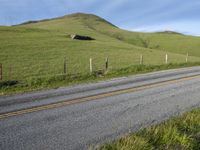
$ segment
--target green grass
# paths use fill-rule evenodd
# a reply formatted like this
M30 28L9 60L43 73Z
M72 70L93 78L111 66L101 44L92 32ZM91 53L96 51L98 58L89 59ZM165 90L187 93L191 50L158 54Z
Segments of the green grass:
M77 14L70 15L60 18L49 21L32 24L25 25L24 27L31 27L43 29L48 29L58 31L62 33L63 32L70 34L76 33L85 34L92 36L97 37L97 33L104 39L111 37L115 39L119 42L120 41L124 43L128 43L136 46L159 50L171 52L176 53L184 54L188 53L192 56L200 56L199 50L200 42L199 43L200 37L187 36L183 35L172 32L146 33L134 32L132 32L120 29L106 21L106 20L100 18L94 15L77 13ZM149 44L144 44L145 42Z
M80 73L89 73L89 57L93 58L94 69L99 69L103 68L105 59L107 56L109 60L110 69L117 69L129 66L134 64L138 64L141 53L144 55L144 64L163 64L165 61L165 56L166 52L155 50L151 50L140 47L136 47L132 45L113 39L109 37L104 37L104 35L98 35L98 32L94 37L98 40L92 41L74 41L66 37L65 33L50 31L42 29L32 29L21 27L0 27L0 63L2 63L4 68L4 79L9 80L9 79L14 80L23 79L32 76L40 76L52 74L52 75L61 74L63 71L63 60L66 56L68 61L68 66L67 70L69 74ZM185 55L169 53L169 61L173 63L185 62ZM199 61L200 59L199 57L191 56L189 58L190 61Z
M103 69L105 65L105 58L109 57L109 70L113 71L139 64L140 55L144 55L144 65L161 65L165 63L165 56L168 52L170 63L184 63L186 58L186 52L189 52L189 62L200 62L200 51L198 51L200 38L169 33L153 33L149 34L145 33L131 32L120 29L103 19L94 15L84 14L79 13L44 21L40 21L36 23L29 23L10 27L0 26L0 63L3 64L3 81L16 81L25 82L31 78L40 78L42 77L49 78L49 76L58 76L63 73L63 61L65 56L67 59L67 74L70 75L87 76L89 73L89 58L93 58L93 69L96 70ZM77 34L91 36L97 40L92 41L83 41L73 40L68 36L71 34ZM64 83L67 85L71 83Z
M36 77L30 77L25 79L19 80L9 80L1 81L0 84L0 95L3 95L20 93L37 90L45 89L58 88L62 86L68 86L83 83L89 83L109 79L116 77L126 76L145 73L150 72L162 70L172 69L185 67L198 66L200 65L200 62L192 63L177 63L172 64L172 63L165 65L134 65L126 67L119 69L111 70L107 73L102 76L97 75L96 73L90 74L89 73L83 74L82 73L78 74L70 74L48 75Z
M135 133L130 134L120 139L104 145L100 146L96 148L91 148L89 149L102 150L177 150L190 150L199 150L200 148L200 109L196 109L192 111L187 113L186 113L181 116L171 119L162 123L158 125L143 129Z

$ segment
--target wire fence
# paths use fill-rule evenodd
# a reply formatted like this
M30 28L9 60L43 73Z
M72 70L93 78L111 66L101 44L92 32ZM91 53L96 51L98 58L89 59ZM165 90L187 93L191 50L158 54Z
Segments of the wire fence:
M118 57L117 58L113 56L107 57L97 57L99 56L93 57L77 58L63 57L57 60L47 60L39 62L35 61L36 62L30 62L28 61L24 63L19 63L17 62L13 64L5 63L0 64L0 79L1 81L12 80L22 80L30 78L33 78L49 76L63 75L61 74L71 75L90 74L95 72L102 71L102 72L116 70L124 68L135 65L140 65L145 64L147 60L150 61L148 57L144 57L143 55L136 55L132 57L127 59L126 59ZM170 59L168 55L166 54L167 55L162 58L164 64L170 63ZM180 62L188 62L189 57L187 53L186 57ZM172 61L176 63L176 60Z
M0 80L23 80L29 78L48 76L52 76L64 74L69 75L84 74L88 74L101 70L103 71L107 69L112 70L114 70L122 68L129 66L126 60L118 59L117 60L113 57L109 58L110 57L101 58L95 57L97 58L78 59L80 58L73 59L66 57L62 58L60 58L60 61L56 61L55 63L50 61L37 62L33 63L22 63L18 64L18 63L13 64L9 64L5 63L0 64ZM135 65L140 63L139 57L137 58L133 58L133 62L129 65Z

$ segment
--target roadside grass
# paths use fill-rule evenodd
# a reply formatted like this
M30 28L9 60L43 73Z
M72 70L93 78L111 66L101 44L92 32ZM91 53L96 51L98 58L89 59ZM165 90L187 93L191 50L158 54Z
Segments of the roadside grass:
M99 75L95 73L91 74L88 73L84 74L69 74L65 75L65 74L35 77L31 77L23 80L11 80L1 81L0 84L0 95L4 95L20 93L29 92L27 91L45 90L49 89L56 88L73 85L84 83L90 83L100 81L117 77L127 76L146 73L151 72L163 70L179 68L195 66L199 66L200 62L195 62L191 63L182 63L172 64L172 63L165 65L135 65L120 69L112 70L111 69L108 73L101 75Z
M97 148L88 148L91 150L199 150L200 148L200 108L199 108L184 114L178 117L175 117L158 125L143 129L135 133L132 133L120 139L107 144L100 146L95 147Z

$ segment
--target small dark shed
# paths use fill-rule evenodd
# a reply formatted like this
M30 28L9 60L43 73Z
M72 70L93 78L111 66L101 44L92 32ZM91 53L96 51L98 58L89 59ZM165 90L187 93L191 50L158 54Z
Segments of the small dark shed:
M73 34L72 36L71 34L71 39L78 40L96 40L94 38L87 36L85 36Z

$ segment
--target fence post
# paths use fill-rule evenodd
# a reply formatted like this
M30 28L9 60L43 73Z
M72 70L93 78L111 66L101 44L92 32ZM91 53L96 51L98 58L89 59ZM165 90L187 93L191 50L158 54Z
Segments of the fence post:
M92 62L92 58L90 58L90 74L92 74L93 70Z
M66 69L67 71L67 61L65 56L64 61L64 73L65 75L67 73Z
M12 66L11 65L8 67L9 71L9 80L12 80Z
M166 64L168 64L168 54L166 54L165 61Z
M107 73L108 69L108 67L109 63L108 65L109 60L108 62L108 56L106 59L105 66L105 70Z
M143 55L141 55L140 58L140 65L143 65Z
M1 63L0 66L0 80L3 80L3 67Z
M186 57L186 63L188 63L188 59L189 55L187 52Z

